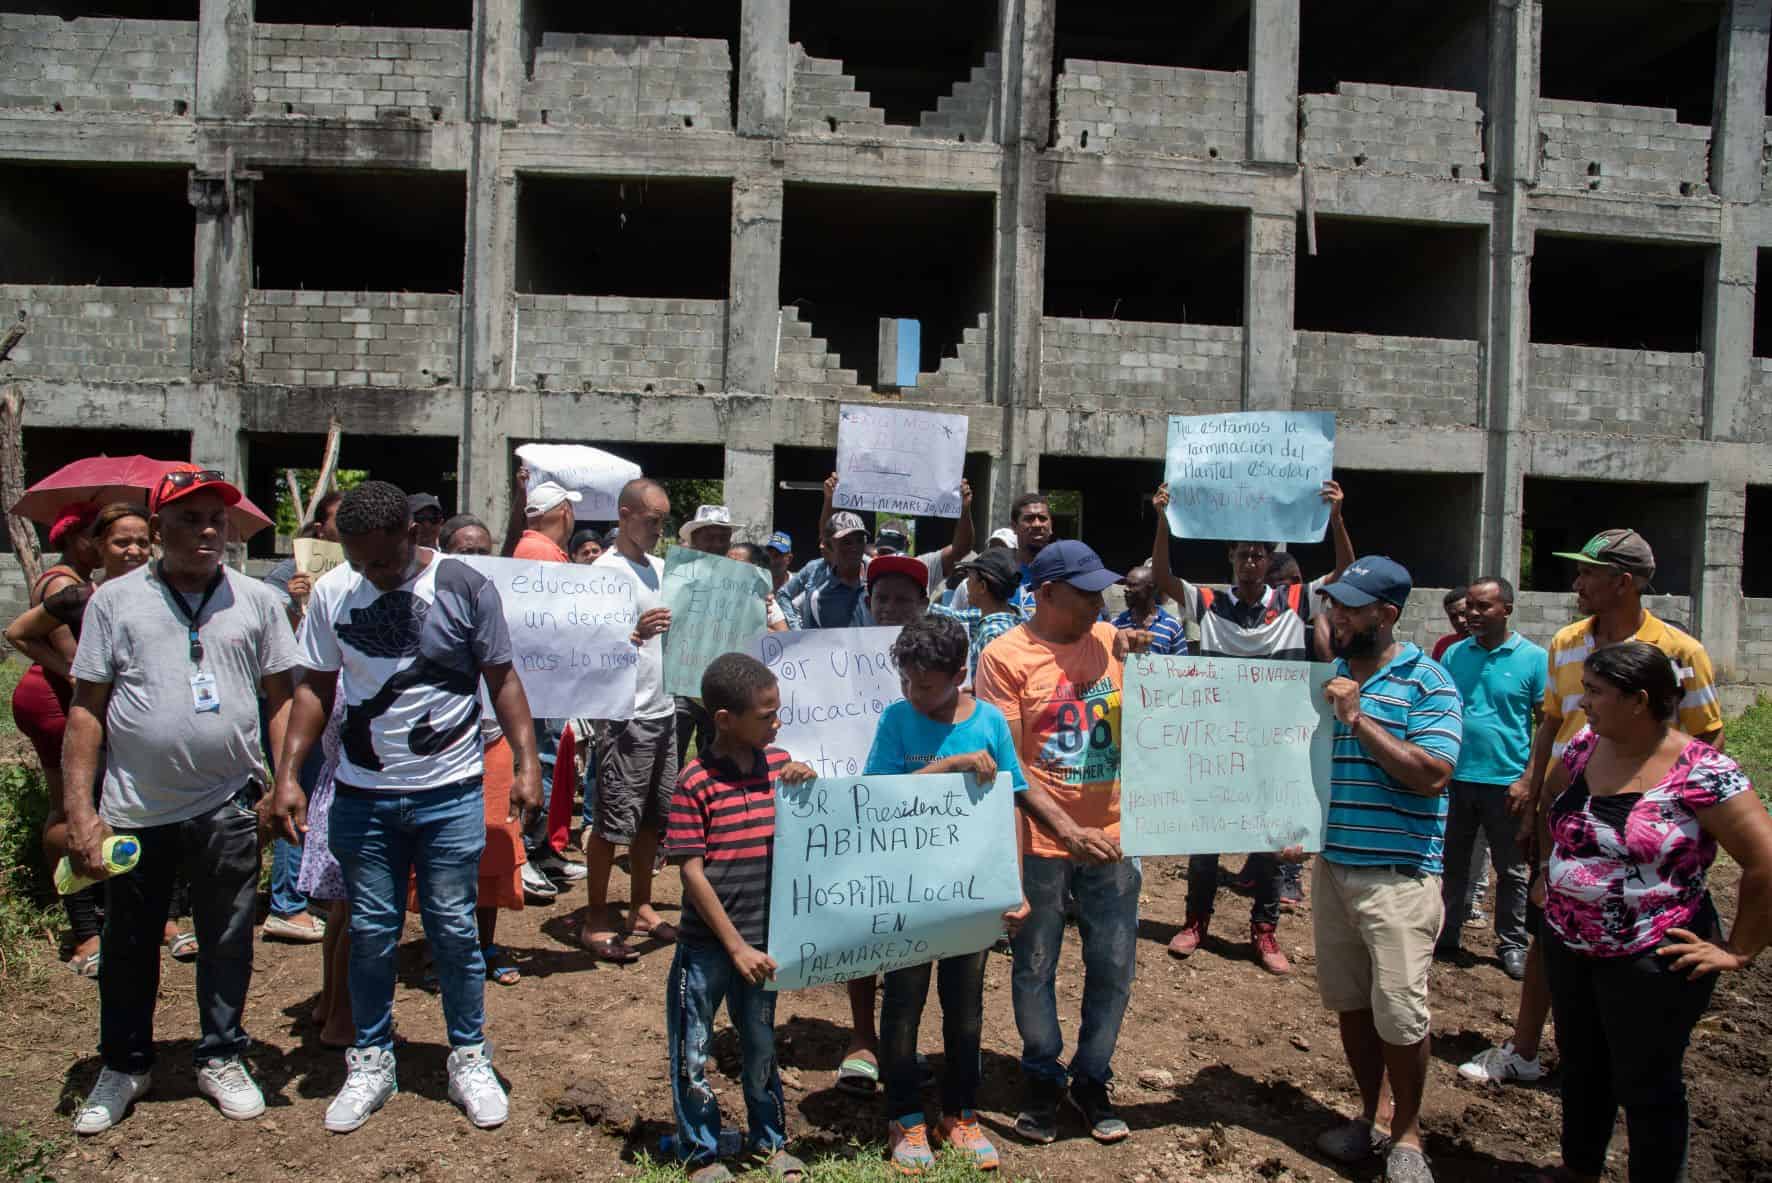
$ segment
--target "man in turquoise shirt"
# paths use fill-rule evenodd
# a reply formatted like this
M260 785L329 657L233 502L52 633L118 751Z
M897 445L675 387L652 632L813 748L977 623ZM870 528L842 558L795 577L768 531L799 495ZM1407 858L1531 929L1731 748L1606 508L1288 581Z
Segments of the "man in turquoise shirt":
M1542 700L1549 665L1546 651L1509 628L1515 589L1502 577L1484 577L1469 586L1466 598L1466 622L1470 636L1450 647L1441 660L1463 700L1464 739L1450 789L1443 881L1445 920L1436 954L1443 957L1458 953L1461 930L1468 913L1472 855L1479 830L1487 837L1495 872L1496 896L1494 915L1498 951L1504 970L1516 981L1524 976L1529 939L1527 931L1528 865L1516 842L1517 821L1508 810L1508 788L1527 776L1536 707Z

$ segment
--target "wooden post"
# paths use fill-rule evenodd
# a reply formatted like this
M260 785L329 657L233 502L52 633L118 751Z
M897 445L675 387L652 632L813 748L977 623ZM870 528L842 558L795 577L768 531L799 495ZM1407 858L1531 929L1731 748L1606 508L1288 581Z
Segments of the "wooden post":
M342 439L342 423L334 417L329 422L327 438L323 456L323 462L309 502L301 515L301 525L305 526L312 521L317 513L320 501L330 489L335 475ZM297 508L302 508L298 497Z
M22 424L23 397L21 389L14 384L0 398L0 503L10 507L24 495ZM35 587L42 570L36 530L32 522L18 515L7 513L7 526L16 556L24 572L27 588Z

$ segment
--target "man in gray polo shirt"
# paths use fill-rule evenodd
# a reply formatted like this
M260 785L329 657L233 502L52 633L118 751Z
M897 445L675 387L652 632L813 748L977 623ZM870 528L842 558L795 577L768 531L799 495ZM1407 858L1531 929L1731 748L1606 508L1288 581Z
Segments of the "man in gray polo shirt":
M74 868L83 875L102 874L102 843L114 830L139 837L140 865L109 883L100 975L101 1076L75 1118L75 1132L89 1135L112 1127L149 1086L162 933L175 872L182 867L189 878L199 949L196 984L201 1036L195 1049L199 1091L215 1100L225 1116L244 1119L262 1114L265 1101L240 1059L250 1042L241 1022L252 971L252 933L259 868L258 807L268 776L259 740L261 693L274 746L282 745L297 654L289 624L277 595L257 581L221 566L230 508L242 495L221 473L192 466L165 476L149 498L153 529L163 547L163 559L102 585L87 607L73 673L76 683L64 744L65 803ZM95 811L90 793L104 751L102 797Z

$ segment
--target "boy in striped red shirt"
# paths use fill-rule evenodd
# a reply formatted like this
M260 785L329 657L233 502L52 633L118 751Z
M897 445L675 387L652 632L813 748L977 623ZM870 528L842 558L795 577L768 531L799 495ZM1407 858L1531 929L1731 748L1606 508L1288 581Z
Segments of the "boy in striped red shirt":
M720 1110L704 1074L714 1019L722 998L740 1041L743 1089L748 1117L748 1151L762 1157L775 1177L804 1177L804 1166L785 1151L785 1106L772 1043L776 994L763 988L778 966L766 953L776 780L795 785L816 778L813 768L770 746L778 734L780 698L775 676L749 655L730 653L713 660L702 677L702 699L714 725L715 739L678 775L666 835L666 855L680 866L685 895L679 937L667 984L667 1026L676 1133L674 1147L694 1183L715 1183L733 1178L719 1159Z

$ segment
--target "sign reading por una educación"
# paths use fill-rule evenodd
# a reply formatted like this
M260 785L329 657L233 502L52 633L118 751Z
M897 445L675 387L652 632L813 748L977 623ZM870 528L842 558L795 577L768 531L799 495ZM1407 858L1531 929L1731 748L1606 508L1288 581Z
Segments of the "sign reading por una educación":
M865 766L879 718L886 708L903 697L898 670L890 652L900 630L897 626L764 633L753 652L777 677L781 702L777 745L797 760L808 763L820 777L860 775Z

